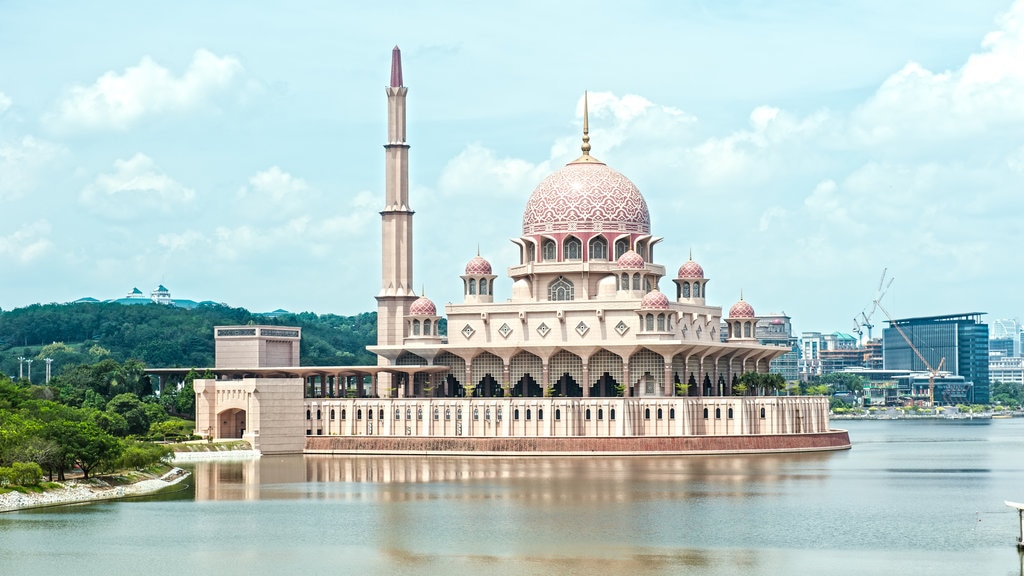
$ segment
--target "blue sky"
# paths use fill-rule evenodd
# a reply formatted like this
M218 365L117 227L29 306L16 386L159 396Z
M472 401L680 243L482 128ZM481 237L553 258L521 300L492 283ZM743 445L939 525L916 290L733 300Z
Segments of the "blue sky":
M589 89L593 154L635 181L650 206L654 233L665 238L655 257L672 275L691 251L711 279L709 301L727 308L742 295L760 313L785 311L797 330L848 331L875 295L883 267L896 278L884 302L896 317L982 311L991 319L1020 316L1024 151L1024 0L967 2L474 2L342 3L72 3L0 2L0 309L85 297L112 298L165 284L175 297L218 301L260 312L275 309L353 314L374 309L378 290L386 99L391 47L401 45L409 94L412 200L415 215L415 283L440 305L461 299L460 272L478 248L500 273L517 260L514 245L527 197L544 176L578 155L582 92ZM498 283L497 298L509 296L508 279Z

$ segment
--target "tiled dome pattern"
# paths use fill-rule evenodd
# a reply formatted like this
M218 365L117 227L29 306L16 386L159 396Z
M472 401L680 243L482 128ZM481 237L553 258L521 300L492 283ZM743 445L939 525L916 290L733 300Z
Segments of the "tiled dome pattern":
M637 188L629 179L603 163L588 162L584 163L570 163L547 177L534 190L525 208L523 219L523 235L553 232L595 231L650 234L650 216L646 202Z
M622 254L617 261L618 267L622 269L635 270L641 270L645 268L645 264L643 258L638 253L633 250L629 250Z
M663 310L669 308L669 301L666 295L658 290L653 290L644 296L641 302L641 309L654 309Z
M466 265L465 270L465 275L492 275L492 268L490 263L485 259L478 255L470 260Z
M421 296L410 305L409 314L415 316L436 316L437 312L435 304L429 299L424 296Z
M742 299L731 307L729 313L729 318L754 318L755 316L754 310L750 304Z
M704 279L704 272L701 266L692 259L681 265L678 271L677 278L682 279Z

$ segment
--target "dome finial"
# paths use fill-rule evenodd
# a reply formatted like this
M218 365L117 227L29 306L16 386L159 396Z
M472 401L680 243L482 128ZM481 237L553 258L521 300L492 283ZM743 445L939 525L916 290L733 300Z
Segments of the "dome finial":
M689 250L689 261L692 261L692 246Z
M583 132L581 149L582 155L571 163L596 163L600 164L601 162L589 154L591 149L589 131L588 94L586 90L584 94L583 111Z

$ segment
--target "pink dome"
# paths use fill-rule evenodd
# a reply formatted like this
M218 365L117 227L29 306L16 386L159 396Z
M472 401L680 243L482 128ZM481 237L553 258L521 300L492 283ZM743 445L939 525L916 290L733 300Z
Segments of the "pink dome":
M490 263L485 259L478 255L470 260L466 265L465 270L465 275L492 275L492 268Z
M729 311L729 318L755 318L755 312L751 305L742 299L731 307Z
M429 299L424 296L421 296L410 305L409 312L410 315L419 316L436 316L437 312L435 304Z
M638 253L633 250L628 250L620 256L617 262L618 267L623 269L638 270L644 269L645 265L643 258Z
M682 279L704 279L704 272L701 266L691 259L682 265L681 265L678 271L677 278Z
M523 235L556 232L567 232L589 231L619 233L650 233L650 217L647 205L639 190L628 178L599 161L572 162L547 177L534 190L525 208L523 218Z
M645 295L641 301L641 309L669 309L669 301L666 295L658 290L656 289Z

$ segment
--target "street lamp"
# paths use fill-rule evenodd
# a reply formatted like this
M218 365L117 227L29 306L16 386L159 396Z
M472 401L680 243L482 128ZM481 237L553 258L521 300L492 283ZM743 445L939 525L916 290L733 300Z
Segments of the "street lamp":
M23 379L24 375L23 366L26 359L25 357L18 357L19 363L19 380Z
M31 383L31 365L33 361L32 359L26 359L26 362L28 365L27 373L28 379Z
M44 362L46 363L46 372L45 383L48 384L51 378L51 365L54 359L50 358L44 358Z

